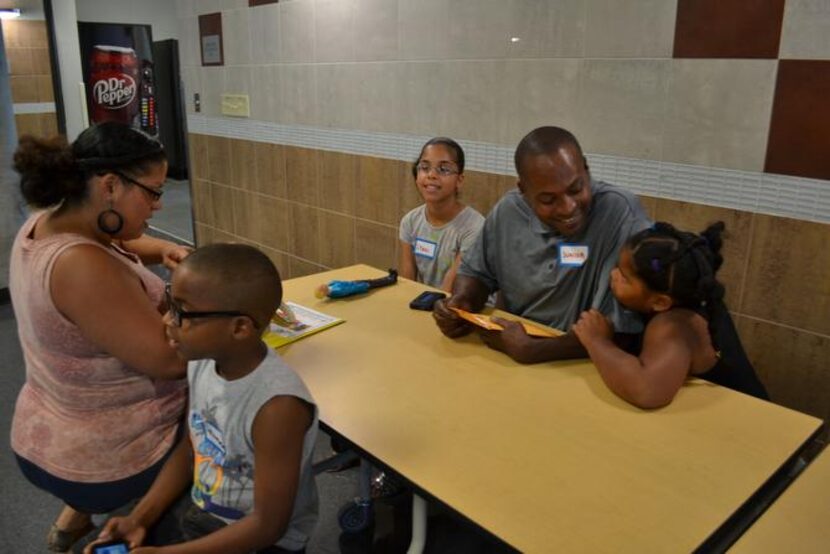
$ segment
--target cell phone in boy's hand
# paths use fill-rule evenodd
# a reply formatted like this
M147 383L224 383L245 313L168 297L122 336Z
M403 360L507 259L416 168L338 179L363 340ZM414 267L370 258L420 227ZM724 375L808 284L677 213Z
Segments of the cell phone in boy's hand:
M409 305L411 309L431 311L435 303L436 302L441 299L446 298L446 294L442 292L430 291L424 291L411 301Z
M113 540L115 541L110 541L94 544L92 548L92 554L129 554L129 548L128 543L121 540Z

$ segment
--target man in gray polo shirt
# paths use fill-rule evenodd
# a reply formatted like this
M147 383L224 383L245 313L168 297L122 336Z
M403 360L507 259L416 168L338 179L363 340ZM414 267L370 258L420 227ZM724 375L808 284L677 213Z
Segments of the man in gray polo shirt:
M514 160L519 178L518 189L507 193L491 211L477 240L463 258L450 299L437 303L433 314L443 334L453 338L467 334L473 327L447 308L456 307L476 312L480 310L491 292L500 291L501 303L506 311L567 332L564 336L555 338L536 338L528 336L519 324L495 319L506 328L500 332L481 332L482 338L491 347L504 352L518 362L528 363L587 356L586 351L569 329L583 311L594 307L609 317L618 333L639 333L642 327L638 317L620 307L609 289L610 273L627 238L651 224L634 194L602 182L592 180L580 146L571 132L555 127L541 127L528 134L517 147Z

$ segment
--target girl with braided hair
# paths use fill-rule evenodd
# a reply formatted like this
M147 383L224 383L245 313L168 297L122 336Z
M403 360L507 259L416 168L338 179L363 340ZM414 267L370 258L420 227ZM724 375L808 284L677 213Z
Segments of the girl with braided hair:
M699 234L679 230L667 223L659 223L632 236L621 251L619 263L611 275L611 290L620 304L643 315L646 321L642 347L638 356L624 352L612 342L613 329L604 316L596 310L584 311L572 330L585 347L607 386L621 398L641 408L658 408L669 404L688 376L698 377L764 399L769 397L756 375L743 349L727 308L723 302L724 288L715 276L723 261L720 253L724 224L718 221Z

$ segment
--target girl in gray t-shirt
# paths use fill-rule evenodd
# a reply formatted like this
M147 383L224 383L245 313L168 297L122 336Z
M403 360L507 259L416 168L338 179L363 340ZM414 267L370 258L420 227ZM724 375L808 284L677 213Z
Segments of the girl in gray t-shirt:
M462 253L470 247L484 223L484 217L474 209L460 202L459 194L464 181L464 153L460 145L450 138L436 137L425 143L412 171L418 191L425 203L410 211L401 220L399 236L401 241L399 275L450 292L459 265Z

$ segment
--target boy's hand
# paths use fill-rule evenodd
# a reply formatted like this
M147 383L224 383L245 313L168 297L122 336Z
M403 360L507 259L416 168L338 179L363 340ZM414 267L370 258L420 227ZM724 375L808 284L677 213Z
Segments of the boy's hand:
M583 345L587 348L588 344L597 339L604 339L611 340L613 336L614 330L613 326L607 318L595 308L582 313L578 321L573 325L572 330Z
M487 346L505 353L516 362L523 363L536 363L535 347L537 339L527 334L520 323L493 316L491 320L505 328L501 331L494 331L480 330L480 336Z
M467 334L472 330L473 325L459 317L459 315L449 308L453 307L462 308L468 311L470 307L456 301L456 297L452 296L446 299L439 300L434 304L433 311L433 316L439 328L444 335L450 338L458 338Z
M124 517L113 517L107 522L95 541L86 546L84 550L84 554L91 554L93 546L98 543L120 539L128 543L131 550L141 545L146 537L146 528L135 519L129 516Z

